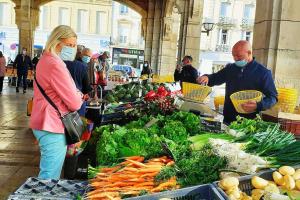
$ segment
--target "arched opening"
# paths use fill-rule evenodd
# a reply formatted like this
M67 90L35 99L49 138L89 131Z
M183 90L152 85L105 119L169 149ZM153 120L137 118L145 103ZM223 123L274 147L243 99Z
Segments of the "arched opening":
M8 0L1 0L0 3L0 51L2 51L7 61L14 60L18 52L19 32L18 28L15 22L16 14L15 16L15 11L14 9L15 5L12 1Z

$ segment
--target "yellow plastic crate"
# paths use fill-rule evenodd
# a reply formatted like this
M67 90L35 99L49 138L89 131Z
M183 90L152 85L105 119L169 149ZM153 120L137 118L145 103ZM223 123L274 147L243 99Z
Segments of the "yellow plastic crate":
M218 110L220 105L224 105L225 100L225 96L216 96L214 99L214 101L215 109Z
M230 98L235 108L238 113L246 114L249 112L244 111L241 105L249 101L253 101L260 102L262 98L262 94L260 91L252 90L244 90L246 91L241 91L234 93L230 95Z
M172 75L153 75L152 80L152 82L159 83L174 82L175 82L174 80L174 76Z
M298 98L298 93L297 89L291 88L277 88L278 94L278 101L274 108L281 111L282 112L293 113L297 104Z
M207 86L199 85L200 84L196 84L184 82L182 84L182 90L184 98L193 100L201 102L203 102L208 95L209 95L212 90L211 87Z

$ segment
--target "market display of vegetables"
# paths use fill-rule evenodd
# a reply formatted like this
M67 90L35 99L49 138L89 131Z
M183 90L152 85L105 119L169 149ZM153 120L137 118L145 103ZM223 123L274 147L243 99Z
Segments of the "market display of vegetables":
M250 179L246 180L247 181L243 180L243 188L245 189L250 187L254 188L249 192L250 197L244 192L248 191L242 191L239 188L239 180L234 177L229 177L222 180L218 184L221 189L223 189L228 196L230 200L296 200L300 198L300 169L296 169L296 171L293 167L287 166L282 166L277 171L271 172L267 172L272 174L272 178L268 179L263 178L258 176L254 176ZM244 185L250 185L247 187Z
M159 87L159 84L153 83L146 83L145 85L141 84L138 82L132 82L130 83L121 85L117 85L114 89L114 90L109 92L106 96L105 98L108 102L112 103L117 102L129 102L134 101L140 98L145 96L148 92L153 91L157 91Z

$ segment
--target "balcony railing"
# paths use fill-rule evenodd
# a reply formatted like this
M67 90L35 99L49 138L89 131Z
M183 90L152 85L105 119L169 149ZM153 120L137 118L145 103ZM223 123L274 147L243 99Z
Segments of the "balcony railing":
M228 17L227 17L221 16L223 17L219 17L218 25L221 26L234 26L236 24L236 20L232 18Z
M215 73L221 70L225 67L225 65L219 64L213 64L212 68L212 72Z
M223 52L230 52L230 46L225 44L220 44L222 45L216 45L216 51Z
M253 28L254 24L254 19L243 18L242 21L241 28L245 29L249 29Z

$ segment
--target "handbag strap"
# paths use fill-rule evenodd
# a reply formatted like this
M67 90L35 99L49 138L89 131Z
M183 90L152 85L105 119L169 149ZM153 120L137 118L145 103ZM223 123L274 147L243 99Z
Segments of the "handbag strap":
M45 92L38 82L35 75L34 74L34 79L40 91L45 98L50 104L51 106L55 108L55 110L57 110L60 116L61 117L62 117L61 113L58 108L54 103Z

